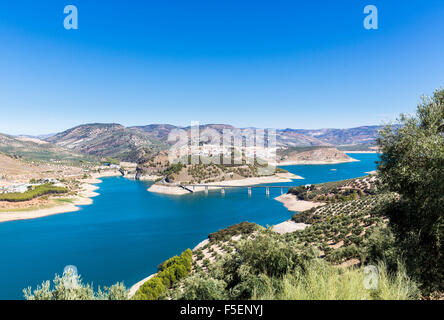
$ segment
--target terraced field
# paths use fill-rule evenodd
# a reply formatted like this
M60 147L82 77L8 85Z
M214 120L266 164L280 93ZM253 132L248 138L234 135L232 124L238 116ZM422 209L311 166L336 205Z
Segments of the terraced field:
M312 247L319 251L319 256L337 265L347 266L359 263L367 240L376 228L383 227L387 222L383 212L386 205L398 199L397 194L379 191L377 187L378 183L376 177L371 176L361 178L312 186L318 196L328 194L335 190L360 190L359 197L353 200L343 199L339 202L331 203L296 214L292 218L293 222L308 224L306 229L280 235L268 229L263 228L257 225L245 222L219 231L209 235L209 239L196 248L193 252L193 270L197 272L206 272L225 255L234 255L241 240L246 239L253 239L258 236L267 236L286 243L291 243L295 250Z

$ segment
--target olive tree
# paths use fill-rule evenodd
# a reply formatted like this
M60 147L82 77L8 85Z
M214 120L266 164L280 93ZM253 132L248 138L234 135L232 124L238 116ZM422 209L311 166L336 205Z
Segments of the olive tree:
M412 275L421 280L424 291L442 290L444 286L443 278L444 262L444 250L443 246L444 232L444 89L434 91L433 97L423 97L414 115L401 115L398 126L387 126L380 133L378 144L382 152L378 168L379 177L388 189L400 195L400 201L388 210L391 225L396 235L397 240L405 255L407 266Z
M52 289L50 281L45 281L34 290L30 287L23 290L25 299L30 300L128 300L128 293L125 287L122 283L117 283L109 287L104 286L103 290L99 287L97 292L95 292L91 284L83 284L80 275L70 272L64 272L62 276L56 274L53 283L53 287Z

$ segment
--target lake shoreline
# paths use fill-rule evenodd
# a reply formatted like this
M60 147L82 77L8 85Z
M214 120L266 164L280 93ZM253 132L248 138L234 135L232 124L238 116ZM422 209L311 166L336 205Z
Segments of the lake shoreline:
M103 181L98 178L121 176L120 172L117 171L113 172L106 172L93 174L91 178L86 179L82 181L81 190L76 197L69 198L73 202L68 204L58 205L52 207L25 211L20 211L0 212L0 223L13 221L35 219L58 214L74 212L79 211L81 206L89 205L93 204L93 198L101 194L95 192L100 188L95 184L99 184Z
M298 200L296 196L291 194L283 194L283 195L276 197L275 200L282 203L289 211L298 212L300 212L312 209L321 206L325 205L325 203L319 202L315 202L302 200Z

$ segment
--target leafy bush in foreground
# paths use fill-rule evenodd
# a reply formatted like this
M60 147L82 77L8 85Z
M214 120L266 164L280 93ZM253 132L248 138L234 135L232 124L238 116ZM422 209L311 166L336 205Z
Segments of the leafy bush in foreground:
M208 277L203 273L199 273L201 274L196 274L189 277L184 280L182 286L182 290L174 290L172 297L175 300L222 300L227 299L227 295L225 290L226 284L224 281Z
M411 116L401 115L399 122L400 126L388 126L380 131L380 137L377 141L383 154L379 163L378 174L384 186L400 195L401 201L388 210L386 214L390 220L390 225L395 235L397 244L404 254L409 273L421 282L422 288L425 293L444 290L444 197L444 89L435 91L433 96L428 98L424 97L417 108L416 114Z
M172 290L169 297L173 299L201 300L220 299L232 299L236 300L253 299L279 299L283 300L304 299L336 299L341 300L364 299L418 299L420 293L415 283L408 277L402 264L398 264L397 271L389 271L384 262L375 262L377 269L377 284L374 288L366 286L368 279L364 267L338 267L323 259L317 258L319 253L310 248L305 248L292 241L265 231L265 233L256 235L254 239L248 239L239 244L236 254L224 256L222 260L211 265L207 273L200 272L188 277Z
M117 283L109 287L104 287L103 291L99 286L97 293L95 292L91 284L83 284L80 275L65 272L61 278L57 273L53 282L55 288L51 289L50 281L45 281L34 290L30 287L23 290L25 299L30 300L128 300L128 293L125 287L122 283Z
M213 275L227 284L226 289L231 299L248 299L252 297L254 288L263 284L264 277L280 277L287 273L303 266L306 260L312 259L317 255L309 249L298 250L293 242L285 242L275 237L270 233L266 234L257 236L254 240L250 239L244 241L238 246L236 254L224 258L219 265L214 265L212 269Z
M394 300L400 300L415 299L419 298L419 291L415 283L410 280L403 268L395 273L389 273L383 263L377 264L377 281L374 289L365 286L367 276L363 268L340 268L332 265L320 259L307 261L305 267L286 274L281 278L264 277L262 286L255 286L253 290L253 299L304 300L383 300L387 299Z

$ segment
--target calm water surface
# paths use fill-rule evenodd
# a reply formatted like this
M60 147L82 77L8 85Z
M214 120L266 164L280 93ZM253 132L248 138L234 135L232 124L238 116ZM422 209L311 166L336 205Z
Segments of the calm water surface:
M37 219L0 223L0 299L22 299L22 289L28 286L34 287L44 280L53 279L55 273L62 273L65 265L75 265L86 282L92 282L96 285L109 285L122 280L128 287L152 273L155 272L159 263L187 248L192 248L214 231L242 221L254 222L264 226L279 223L290 218L292 214L280 203L272 199L280 194L280 190L271 190L271 196L267 198L263 189L253 189L252 198L248 197L246 188L227 190L224 198L218 191L210 191L209 195L199 194L192 194L179 197L154 194L146 191L150 183L129 180L119 177L103 178L99 190L100 196L94 198L94 204L82 207L81 211L56 215ZM377 154L350 154L361 162L330 165L309 165L287 166L286 169L305 178L285 185L310 184L359 177L376 168Z

